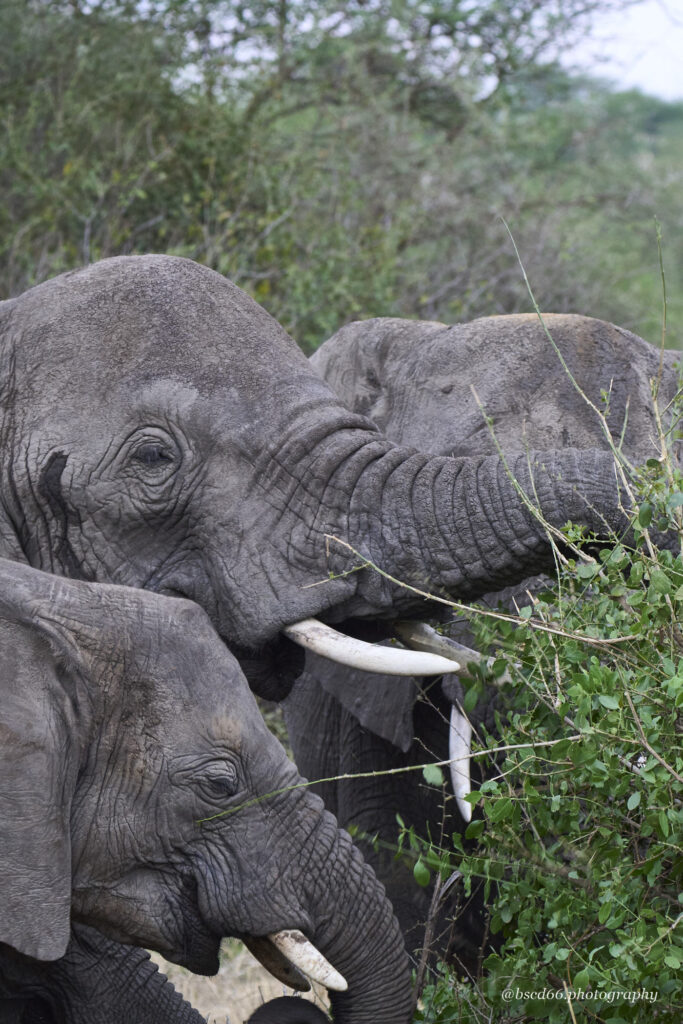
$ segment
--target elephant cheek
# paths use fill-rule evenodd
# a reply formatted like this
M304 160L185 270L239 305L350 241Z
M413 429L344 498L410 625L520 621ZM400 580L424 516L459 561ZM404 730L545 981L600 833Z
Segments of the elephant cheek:
M185 966L196 973L213 974L218 968L218 953L220 937L207 928L196 908L196 887L191 878L181 877L181 887L176 886L177 876L173 877L173 886L169 887L167 880L151 869L138 869L112 885L73 889L72 914L74 920L98 929L106 936L116 941L156 950L170 960Z

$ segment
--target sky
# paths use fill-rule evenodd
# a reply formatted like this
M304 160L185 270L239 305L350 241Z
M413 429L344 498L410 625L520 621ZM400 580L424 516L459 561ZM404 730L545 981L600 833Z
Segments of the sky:
M604 15L595 19L590 35L566 54L564 63L608 78L621 88L637 87L650 94L669 100L683 99L683 0L644 0L631 9L616 15Z

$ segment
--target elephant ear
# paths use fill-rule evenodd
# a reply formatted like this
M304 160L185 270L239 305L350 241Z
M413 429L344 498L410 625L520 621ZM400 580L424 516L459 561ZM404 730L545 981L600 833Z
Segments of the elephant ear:
M412 678L382 675L348 668L307 652L306 669L316 677L324 690L337 699L342 706L357 719L363 728L392 743L404 752L408 751L414 739L413 709L418 692L417 682Z
M77 770L75 716L69 693L73 680L73 651L65 646L59 632L32 611L26 595L35 582L52 578L21 565L1 561L0 566L0 842L0 940L27 956L46 961L64 956L70 933L71 875L70 811ZM26 577L30 582L28 589L23 585Z

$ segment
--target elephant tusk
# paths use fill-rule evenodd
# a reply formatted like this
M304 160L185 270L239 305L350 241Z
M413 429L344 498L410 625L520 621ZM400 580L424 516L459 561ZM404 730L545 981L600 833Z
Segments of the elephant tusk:
M472 729L470 722L457 706L453 705L451 709L449 729L449 752L451 781L458 809L465 822L471 822L472 808L465 798L471 792L470 779L470 756Z
M416 651L429 652L459 663L459 667L463 667L472 662L478 663L483 659L479 653L440 634L432 627L420 621L400 620L393 623L394 630L400 640Z
M268 938L260 937L243 938L244 944L252 954L271 975L284 984L293 989L300 992L310 991L311 985L307 977L290 962Z
M267 938L280 953L302 974L329 989L336 991L346 991L348 987L347 983L342 976L305 937L302 932L295 930L286 930L271 934Z
M485 663L487 667L491 668L495 661L495 657L486 657L480 653L448 637L441 635L432 627L422 622L405 620L407 621L396 621L393 625L394 630L402 641L417 650L429 651L433 653L456 659L462 668L470 664L478 664ZM498 688L506 683L513 682L507 667L502 674L491 682Z
M401 676L440 675L457 671L459 665L454 661L436 654L374 645L347 636L313 618L308 618L286 627L282 630L291 640L317 654L349 667L370 672Z
M449 731L449 764L452 787L458 809L463 819L467 822L471 821L472 808L465 798L471 791L470 778L470 761L472 728L469 721L461 710L454 704L451 708ZM451 658L456 654L463 665L473 662L478 663L483 660L481 655L439 634L430 626L421 622L402 621L394 623L394 628L402 641L420 650ZM455 660L452 664L459 665Z

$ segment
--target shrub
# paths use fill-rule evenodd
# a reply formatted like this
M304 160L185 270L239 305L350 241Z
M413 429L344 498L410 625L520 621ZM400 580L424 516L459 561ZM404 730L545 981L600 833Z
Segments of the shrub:
M683 963L683 638L682 475L667 456L650 462L629 487L638 512L629 538L596 551L594 540L571 526L567 530L570 558L558 552L558 582L508 621L478 615L472 624L480 650L498 648L493 676L507 670L513 683L502 688L496 735L480 735L475 755L486 760L486 780L471 799L481 810L465 831L465 839L478 839L474 852L456 833L451 849L423 848L419 863L437 869L444 878L459 870L466 891L482 878L491 904L490 931L502 941L499 949L484 959L482 979L475 985L454 978L443 965L425 989L416 1020L437 1024L454 1021L591 1020L614 1024L631 1021L680 1021L683 1017L681 982ZM473 677L466 702L471 710L485 683Z

